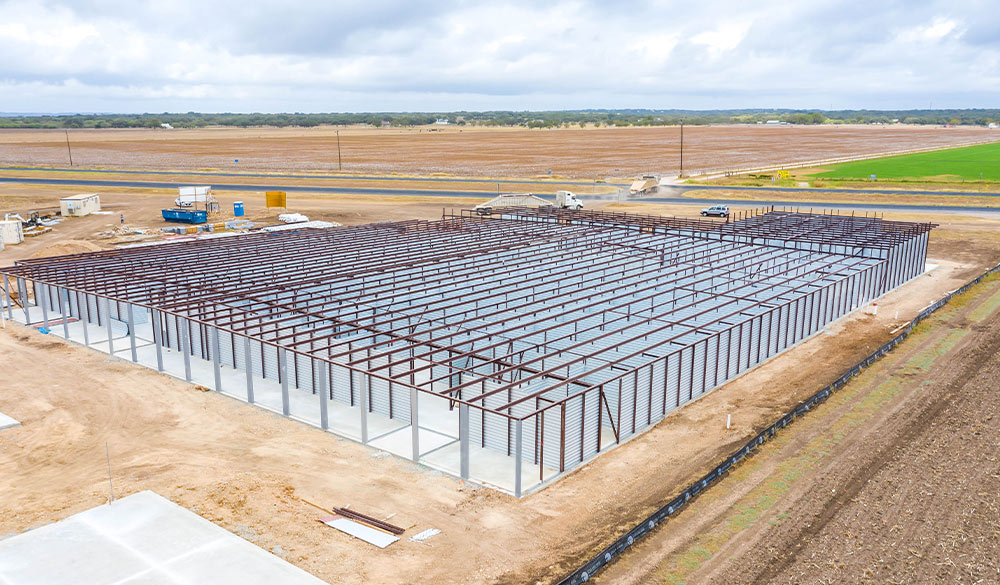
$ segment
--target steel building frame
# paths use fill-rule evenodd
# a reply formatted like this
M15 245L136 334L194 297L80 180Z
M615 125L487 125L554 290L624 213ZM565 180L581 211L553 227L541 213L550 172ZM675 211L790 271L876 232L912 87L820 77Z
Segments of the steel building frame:
M202 371L213 388L457 475L522 495L662 419L665 415L924 271L930 224L886 221L881 218L760 210L729 222L604 212L516 208L481 217L468 209L435 221L408 221L326 229L303 229L27 260L0 270L5 312L27 322L115 355L115 339L124 340L132 360L194 381Z

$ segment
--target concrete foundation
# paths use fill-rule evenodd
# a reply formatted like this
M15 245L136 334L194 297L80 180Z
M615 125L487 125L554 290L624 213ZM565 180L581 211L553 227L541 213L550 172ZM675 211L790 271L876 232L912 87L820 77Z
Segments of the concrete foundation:
M152 492L145 491L78 514L59 522L0 541L0 582L23 585L105 585L115 583L166 585L199 583L251 585L320 585L324 582L264 550Z

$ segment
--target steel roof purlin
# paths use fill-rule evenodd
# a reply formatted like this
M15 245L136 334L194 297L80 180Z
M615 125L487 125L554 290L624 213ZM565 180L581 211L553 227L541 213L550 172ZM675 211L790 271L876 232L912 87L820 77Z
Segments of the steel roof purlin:
M627 374L745 320L884 263L892 252L931 230L935 224L888 221L881 217L760 209L725 220L699 219L548 208L507 208L483 217L467 209L432 221L415 220L323 229L309 228L18 261L0 273L152 308L438 395L509 418L522 418ZM526 402L534 404L527 414L513 409Z

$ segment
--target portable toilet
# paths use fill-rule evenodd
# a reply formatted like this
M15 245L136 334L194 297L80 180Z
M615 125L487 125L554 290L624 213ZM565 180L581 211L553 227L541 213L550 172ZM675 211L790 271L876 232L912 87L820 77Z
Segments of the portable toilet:
M234 217L244 217L244 209L242 201L235 201L234 204Z

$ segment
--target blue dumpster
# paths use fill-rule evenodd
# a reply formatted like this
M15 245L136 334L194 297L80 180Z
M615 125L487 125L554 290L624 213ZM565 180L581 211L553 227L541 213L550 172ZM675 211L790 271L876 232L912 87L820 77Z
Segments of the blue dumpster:
M165 209L161 210L162 215L165 220L170 222L196 224L207 223L207 212L204 210L195 210L175 208L176 209Z
M244 209L242 201L234 202L234 217L244 217Z

